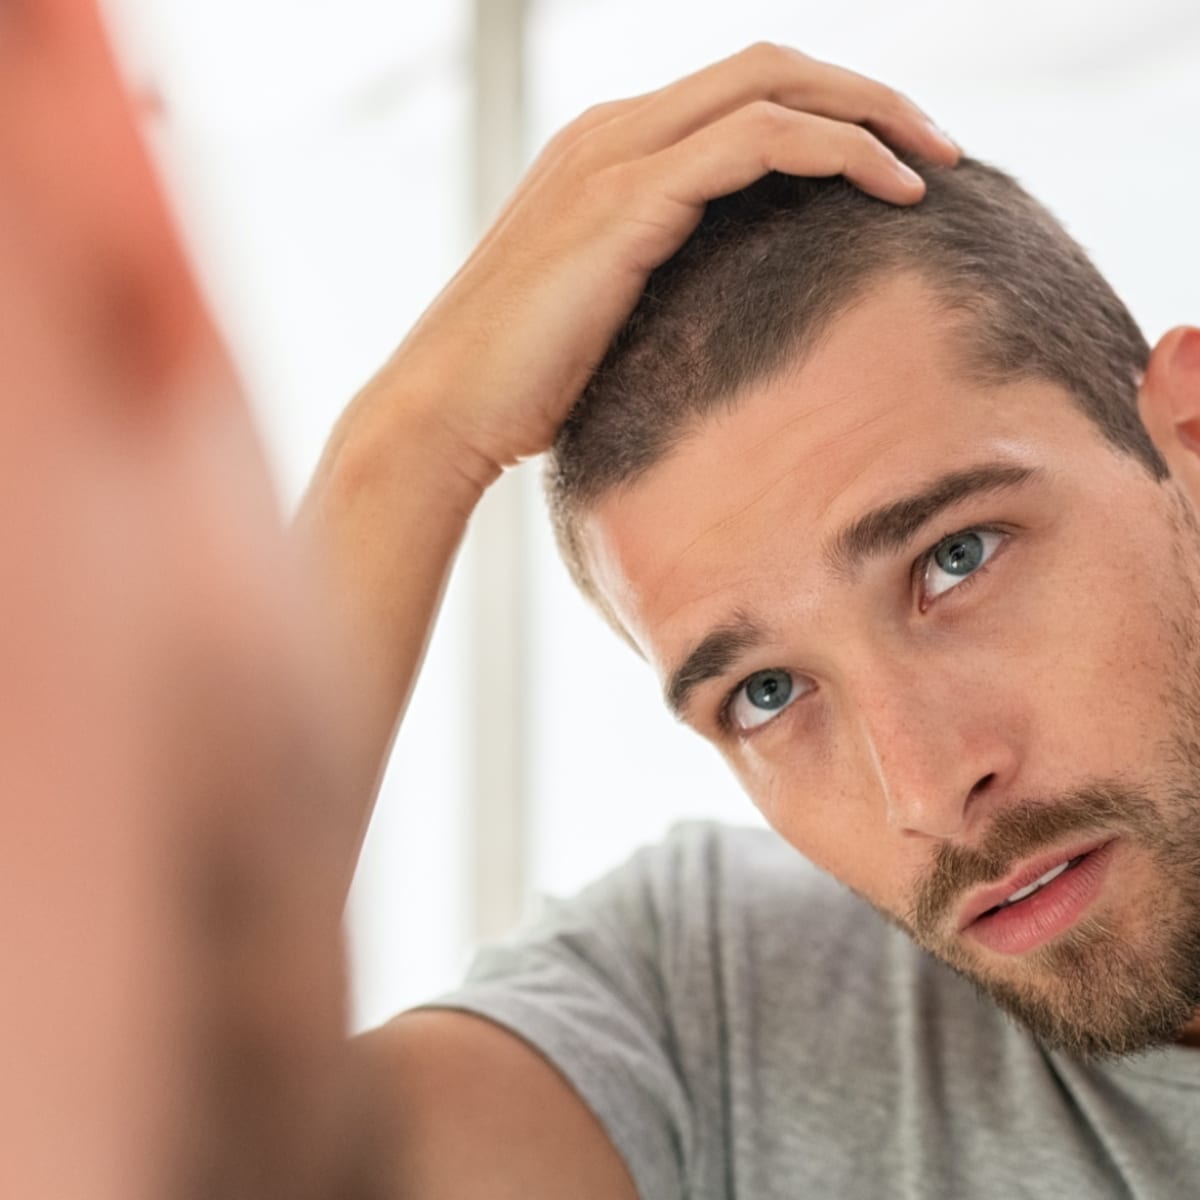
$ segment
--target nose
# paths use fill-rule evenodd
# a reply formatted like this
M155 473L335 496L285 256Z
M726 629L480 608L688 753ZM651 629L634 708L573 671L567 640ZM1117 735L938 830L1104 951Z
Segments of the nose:
M1017 752L997 716L996 705L978 691L944 679L931 679L926 671L918 669L884 673L874 670L869 684L857 690L856 704L866 760L873 778L873 789L882 795L888 826L897 832L945 840L965 836L978 821L984 795L1002 791L1016 773Z

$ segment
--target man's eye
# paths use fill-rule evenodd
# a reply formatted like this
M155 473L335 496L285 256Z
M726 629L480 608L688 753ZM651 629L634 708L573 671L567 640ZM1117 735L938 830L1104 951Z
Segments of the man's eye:
M803 693L802 687L787 670L780 669L768 669L753 673L734 692L728 707L728 719L735 729L743 731L758 727L771 720Z
M951 590L977 571L988 561L1004 540L1005 535L988 530L974 529L950 535L937 544L925 557L922 584L923 599L935 599Z

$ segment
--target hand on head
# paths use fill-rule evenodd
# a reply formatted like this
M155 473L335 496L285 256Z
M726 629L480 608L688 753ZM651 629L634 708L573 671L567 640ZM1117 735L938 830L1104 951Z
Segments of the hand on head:
M759 44L650 94L596 106L560 132L544 149L489 232L378 377L372 390L387 390L394 379L416 380L450 436L449 455L483 485L504 467L545 449L635 303L651 271L674 253L695 227L707 201L749 185L770 170L803 177L843 175L865 191L894 204L913 204L923 195L923 181L893 151L948 165L957 161L959 150L909 99L877 82L778 45Z

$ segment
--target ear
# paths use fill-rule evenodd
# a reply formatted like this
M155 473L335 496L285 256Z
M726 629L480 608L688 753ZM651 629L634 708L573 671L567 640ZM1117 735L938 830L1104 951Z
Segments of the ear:
M1171 474L1194 499L1200 499L1200 328L1182 325L1167 332L1152 350L1139 392L1139 410L1142 421L1159 451L1167 461Z

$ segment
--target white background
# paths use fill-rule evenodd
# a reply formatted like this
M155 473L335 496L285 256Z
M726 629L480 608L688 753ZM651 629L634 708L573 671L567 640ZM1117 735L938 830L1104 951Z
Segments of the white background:
M158 93L163 111L146 122L196 265L239 363L288 508L294 506L341 405L388 353L468 250L473 233L468 188L471 7L465 0L420 4L392 0L108 0L107 6L135 91ZM885 80L914 96L972 153L1010 169L1063 219L1131 306L1151 340L1177 322L1200 322L1200 287L1193 234L1200 190L1200 7L1191 0L949 0L696 3L671 0L545 0L530 5L527 34L528 150L590 103L651 88L760 38L783 41ZM519 745L531 806L526 838L530 891L569 891L684 815L755 819L713 752L670 721L648 672L575 597L554 554L534 486L528 486L530 650L521 668ZM467 581L457 578L378 804L351 903L356 1025L371 1024L453 982L467 951L465 715L476 684L462 639ZM512 696L483 696L483 706L514 704Z

